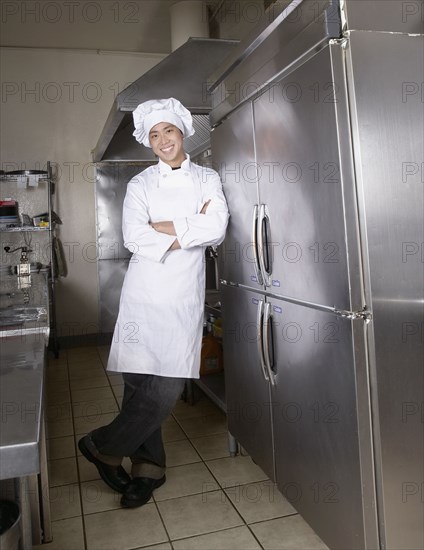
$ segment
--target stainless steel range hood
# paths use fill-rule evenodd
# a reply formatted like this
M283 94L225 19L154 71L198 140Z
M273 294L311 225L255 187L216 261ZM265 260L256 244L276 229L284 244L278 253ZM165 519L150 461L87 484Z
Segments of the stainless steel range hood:
M208 78L222 63L238 44L237 40L223 40L199 38L192 38L117 95L98 142L92 153L94 162L105 160L119 161L138 160L153 160L154 156L151 150L137 143L132 135L134 130L132 112L143 101L155 98L176 97L193 113L195 134L185 142L186 151L193 156L207 146L210 130L208 113L211 109L211 97L207 94Z

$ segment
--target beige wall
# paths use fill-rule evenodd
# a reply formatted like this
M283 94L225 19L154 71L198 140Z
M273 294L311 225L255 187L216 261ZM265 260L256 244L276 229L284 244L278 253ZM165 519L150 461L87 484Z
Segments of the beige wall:
M96 252L95 199L94 171L91 162L91 151L96 144L117 92L151 68L165 56L158 54L147 54L49 49L2 48L0 52L2 88L1 115L1 169L44 168L48 159L54 163L58 174L55 210L63 221L58 233L64 245L68 267L68 276L59 280L57 287L57 306L59 335L96 333L98 324L98 290Z

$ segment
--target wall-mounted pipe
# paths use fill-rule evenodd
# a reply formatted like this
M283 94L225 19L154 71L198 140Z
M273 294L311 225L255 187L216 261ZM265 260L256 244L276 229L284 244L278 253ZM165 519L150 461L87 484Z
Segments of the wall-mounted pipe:
M171 43L172 51L174 51L183 44L191 37L200 38L209 38L209 25L207 11L206 7L202 0L183 0L170 6L171 26Z

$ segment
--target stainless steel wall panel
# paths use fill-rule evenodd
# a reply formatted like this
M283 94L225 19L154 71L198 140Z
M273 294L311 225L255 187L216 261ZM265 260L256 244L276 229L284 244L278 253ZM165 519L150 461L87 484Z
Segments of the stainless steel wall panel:
M137 174L151 164L133 163L104 163L96 163L96 195L97 229L98 256L100 260L113 260L129 258L131 254L123 245L122 228L122 209L127 187L127 183Z
M424 129L422 89L424 78L424 37L384 33L352 32L346 49L358 192L359 210L367 302L373 310L373 323L369 326L370 367L374 390L373 423L375 433L376 471L379 481L379 511L382 543L388 550L424 548L422 487L424 476L424 449L422 415L424 396L423 361L424 275L423 249L424 235L423 215L424 205L423 183Z
M129 259L118 259L116 260L107 260L98 262L98 273L100 292L99 310L100 328L100 333L113 333L119 309L119 304L122 287L125 275L128 267Z
M99 288L99 314L100 332L106 333L112 332L118 314L120 294L124 277L131 254L123 245L122 226L122 210L128 181L152 163L131 163L103 162L96 164L96 199L98 266Z
M422 0L407 0L403 1L397 0L343 0L341 4L342 15L344 22L344 30L363 30L422 34L424 23L424 4Z
M346 170L344 175L349 181L342 182L336 109L336 103L342 110L344 98L344 73L333 74L330 50L326 47L299 68L254 101L255 136L259 177L259 200L269 208L273 256L272 291L309 301L351 310L349 285L343 185L352 188L354 175Z

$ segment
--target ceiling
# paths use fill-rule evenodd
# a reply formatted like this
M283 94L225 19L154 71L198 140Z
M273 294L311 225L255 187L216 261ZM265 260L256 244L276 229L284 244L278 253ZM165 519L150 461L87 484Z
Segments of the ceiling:
M156 53L169 53L171 49L170 22L170 6L178 0L39 0L32 2L17 0L1 1L0 45L11 47L86 49ZM224 4L235 3L228 0L204 0L206 18L217 9Z

